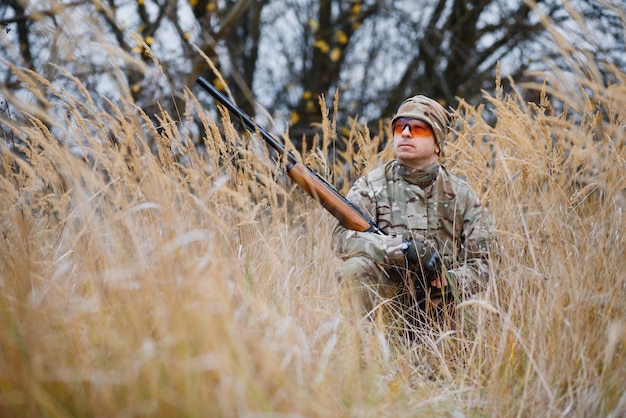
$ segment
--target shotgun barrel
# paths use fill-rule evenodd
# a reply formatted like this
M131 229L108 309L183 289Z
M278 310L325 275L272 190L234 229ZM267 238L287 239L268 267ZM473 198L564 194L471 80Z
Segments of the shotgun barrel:
M253 119L231 101L204 78L200 77L196 82L209 93L228 110L240 119L250 131L259 132L268 145L280 154L286 156L286 174L302 189L334 216L343 227L360 232L384 233L375 222L365 215L351 202L343 196L328 182L307 166L299 162L293 154L285 149L284 145L278 141L262 128L255 123Z

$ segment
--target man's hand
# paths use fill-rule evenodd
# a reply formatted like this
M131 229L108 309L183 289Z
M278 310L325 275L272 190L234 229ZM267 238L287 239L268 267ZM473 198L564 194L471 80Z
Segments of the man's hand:
M443 271L438 278L430 283L430 286L436 288L441 289L447 286L448 286L447 275Z
M432 286L441 288L441 285L446 286L447 282L442 269L443 265L438 253L435 249L424 245L420 242L415 240L409 242L405 240L403 249L409 266L414 271L428 283Z

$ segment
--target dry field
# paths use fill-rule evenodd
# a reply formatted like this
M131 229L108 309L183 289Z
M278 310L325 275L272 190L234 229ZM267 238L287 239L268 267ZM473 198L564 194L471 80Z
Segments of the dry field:
M547 100L530 104L502 92L496 79L494 94L484 94L485 110L461 104L455 138L448 146L446 163L452 171L464 174L491 211L496 222L500 252L489 290L462 305L467 327L463 334L439 330L426 333L418 344L391 337L383 325L356 323L342 302L333 271L337 264L329 245L333 218L298 190L258 148L258 139L234 128L226 114L215 117L188 91L180 119L162 113L160 130L127 97L100 109L76 79L74 92L59 92L34 74L15 69L41 105L35 108L2 91L26 122L3 115L2 125L11 129L0 146L0 319L0 416L90 416L291 417L540 416L617 417L626 415L626 256L626 127L626 73L613 68L614 85L607 87L594 68L581 68L574 81L557 72L547 75L544 90L567 103L567 112L556 114ZM322 174L332 173L332 181L350 179L377 164L390 151L375 152L384 137L374 137L357 121L345 133L360 151L345 154L350 172L328 163L323 152L334 146L338 129L327 119L317 153L304 152L304 159ZM192 120L201 120L204 130L195 138ZM485 113L498 118L491 126L483 120ZM21 141L20 156L8 146Z

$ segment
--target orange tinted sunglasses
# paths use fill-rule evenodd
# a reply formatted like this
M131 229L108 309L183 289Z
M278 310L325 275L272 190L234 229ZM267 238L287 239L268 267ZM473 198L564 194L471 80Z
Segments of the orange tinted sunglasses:
M415 119L401 117L396 120L393 125L393 130L394 134L402 135L402 133L408 125L410 132L412 136L432 136L433 132L429 125L419 120Z

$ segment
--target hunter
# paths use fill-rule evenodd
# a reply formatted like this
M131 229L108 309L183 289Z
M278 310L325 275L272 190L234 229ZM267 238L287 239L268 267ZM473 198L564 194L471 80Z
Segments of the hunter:
M440 163L451 120L451 114L435 100L422 95L407 98L399 107L392 121L394 159L368 173L356 181L346 198L377 223L386 235L375 234L347 229L337 223L333 231L333 250L342 261L336 276L349 292L351 303L365 315L373 317L380 307L389 307L388 311L410 317L412 322L424 322L426 312L435 312L438 317L453 309L456 302L484 289L490 277L490 244L493 230L491 218L483 207L476 192L463 180L450 172Z

